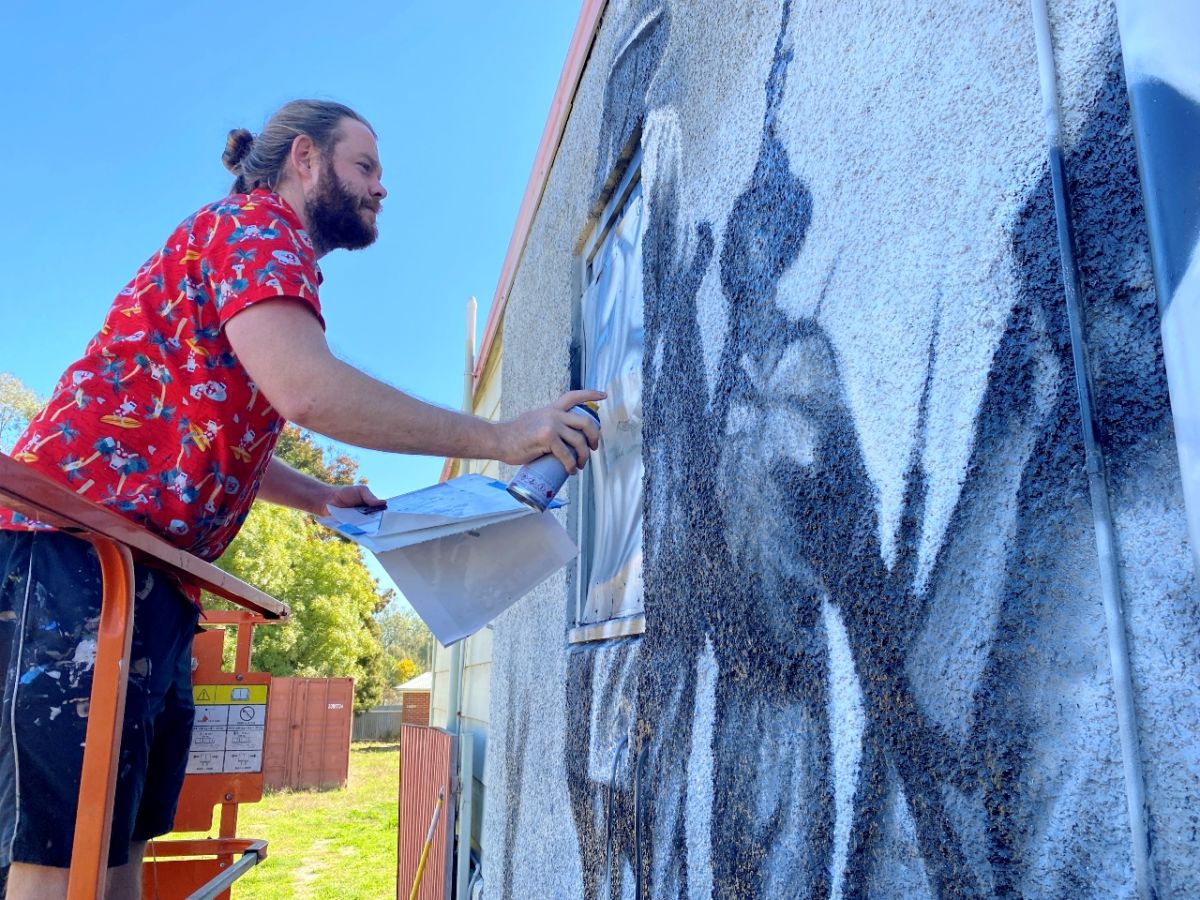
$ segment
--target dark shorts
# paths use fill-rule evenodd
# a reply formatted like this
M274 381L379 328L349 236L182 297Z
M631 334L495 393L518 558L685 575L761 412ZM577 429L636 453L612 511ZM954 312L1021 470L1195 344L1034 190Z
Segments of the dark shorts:
M92 679L101 592L100 565L90 544L66 533L0 532L0 662L6 675L0 724L0 867L16 862L69 867ZM186 768L194 710L191 686L191 647L198 614L173 580L157 570L137 565L132 651L108 865L126 864L131 841L143 841L170 831Z

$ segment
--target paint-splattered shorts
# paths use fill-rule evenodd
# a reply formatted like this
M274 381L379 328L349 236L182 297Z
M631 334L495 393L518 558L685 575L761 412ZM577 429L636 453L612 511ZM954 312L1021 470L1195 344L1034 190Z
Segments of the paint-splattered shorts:
M101 591L99 563L90 544L69 534L0 532L0 663L6 673L0 726L0 867L16 862L69 867L95 650ZM191 646L198 613L170 577L139 565L136 569L134 631L109 859L110 867L127 863L130 843L169 832L185 772L192 724Z

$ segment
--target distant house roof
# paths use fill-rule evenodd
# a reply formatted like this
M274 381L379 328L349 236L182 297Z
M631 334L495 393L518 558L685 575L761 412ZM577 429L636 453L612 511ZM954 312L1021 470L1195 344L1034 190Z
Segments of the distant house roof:
M431 691L432 685L432 672L425 672L396 687L396 690L403 692L426 691Z

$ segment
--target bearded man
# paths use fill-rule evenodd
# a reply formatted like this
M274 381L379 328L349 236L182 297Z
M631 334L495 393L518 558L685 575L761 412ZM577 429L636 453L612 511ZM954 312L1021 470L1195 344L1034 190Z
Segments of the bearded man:
M553 404L501 424L431 406L379 382L333 356L326 342L319 295L319 259L334 249L360 249L373 243L385 190L374 131L360 115L339 103L299 100L280 108L257 137L242 129L230 133L222 160L236 177L231 194L185 219L118 294L98 334L62 376L49 402L15 446L12 456L207 561L217 558L235 536L256 497L323 516L331 507L379 504L366 486L331 487L271 457L276 440L287 420L342 442L385 451L524 463L550 451L573 473L598 444L592 419L568 411L577 403L605 396L593 391L570 391ZM8 898L65 897L92 675L88 646L93 648L100 602L99 564L89 543L0 508L0 658L9 658L0 721L0 866L10 866ZM140 867L146 840L170 831L186 768L193 714L190 678L191 644L198 616L198 590L147 566L137 567L133 647L110 850L110 889L116 897L140 897Z

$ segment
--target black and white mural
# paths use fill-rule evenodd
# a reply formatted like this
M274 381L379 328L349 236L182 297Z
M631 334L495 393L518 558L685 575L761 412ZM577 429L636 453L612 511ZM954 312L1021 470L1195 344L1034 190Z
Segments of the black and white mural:
M1193 548L1200 567L1200 372L1195 363L1200 337L1200 66L1195 49L1200 39L1200 16L1187 0L1167 0L1151 4L1122 0L1117 3L1122 46L1147 207L1147 216L1156 271L1163 340Z
M603 98L590 200L599 196L631 139L641 142L644 192L644 636L563 649L563 776L577 855L544 897L1132 897L1135 891L1121 759L1048 171L1040 129L1032 30L1021 4L981 16L971 4L817 6L791 2L673 4L629 1L606 11ZM1069 112L1067 156L1086 306L1086 333L1117 525L1158 896L1200 896L1200 845L1190 811L1200 799L1200 629L1129 111L1113 11L1084 0L1054 10ZM522 876L512 833L492 831L484 852L509 852L488 889L509 897ZM498 625L496 655L521 654L529 621ZM493 709L522 702L522 684L496 685Z

